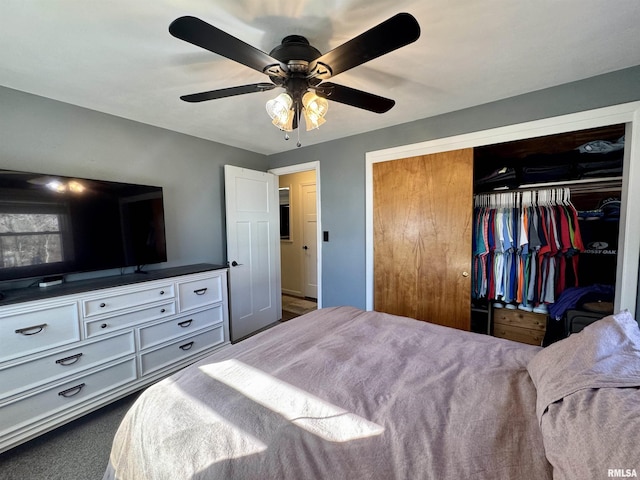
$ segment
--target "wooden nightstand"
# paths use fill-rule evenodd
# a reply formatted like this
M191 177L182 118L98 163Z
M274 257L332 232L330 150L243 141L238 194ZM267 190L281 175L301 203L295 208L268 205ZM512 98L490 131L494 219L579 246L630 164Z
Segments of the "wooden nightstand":
M500 338L504 338L533 345L541 346L545 335L547 319L547 315L538 313L503 308L501 309L493 309L493 335Z

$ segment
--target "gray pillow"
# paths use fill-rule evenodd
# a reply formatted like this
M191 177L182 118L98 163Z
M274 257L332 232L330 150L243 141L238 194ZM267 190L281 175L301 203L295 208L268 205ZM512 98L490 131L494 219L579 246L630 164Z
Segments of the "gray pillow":
M628 311L602 318L581 331L538 352L526 367L537 389L536 413L541 427L546 456L554 468L554 479L585 479L640 475L640 374L640 332L638 324Z

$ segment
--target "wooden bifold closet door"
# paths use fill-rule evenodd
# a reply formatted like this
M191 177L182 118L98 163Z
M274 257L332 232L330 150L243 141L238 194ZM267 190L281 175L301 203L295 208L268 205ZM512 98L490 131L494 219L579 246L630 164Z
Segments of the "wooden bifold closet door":
M374 280L374 310L401 315L465 330L470 330L473 186L473 149L465 149L373 164Z

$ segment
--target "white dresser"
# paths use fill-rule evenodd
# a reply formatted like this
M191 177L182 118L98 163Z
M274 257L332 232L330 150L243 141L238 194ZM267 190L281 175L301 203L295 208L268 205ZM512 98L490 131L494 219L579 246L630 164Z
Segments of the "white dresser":
M227 279L227 268L207 270L165 277L157 274L148 280L19 302L0 306L0 452L8 449L148 385L199 359L229 342ZM185 272L189 268L165 270Z

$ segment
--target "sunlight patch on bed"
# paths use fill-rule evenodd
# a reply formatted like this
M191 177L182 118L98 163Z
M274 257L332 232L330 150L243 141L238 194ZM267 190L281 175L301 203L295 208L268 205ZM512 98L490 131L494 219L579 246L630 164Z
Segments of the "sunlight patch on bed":
M205 456L213 456L216 461L239 458L258 454L265 451L268 447L265 443L204 404L194 403L191 396L186 392L176 389L173 393L176 404L190 405L190 415L198 420L186 428L176 428L175 424L169 421L169 428L161 434L165 439L172 435L183 445L188 445L194 435L201 439L197 448L208 452ZM180 435L186 435L181 439Z
M234 359L218 363L201 366L200 370L212 378L225 384L257 403L279 414L295 425L326 440L334 442L342 442L379 435L384 431L383 427L329 403L285 382Z

